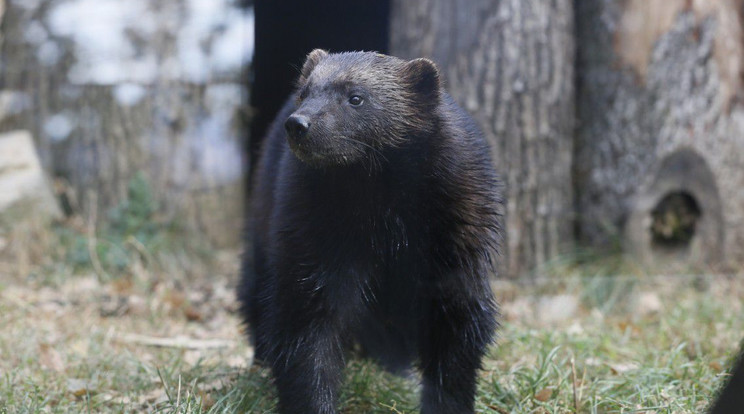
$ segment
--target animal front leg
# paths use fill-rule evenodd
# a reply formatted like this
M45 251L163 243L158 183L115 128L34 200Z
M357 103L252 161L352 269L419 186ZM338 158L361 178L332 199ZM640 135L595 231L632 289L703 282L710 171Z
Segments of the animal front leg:
M337 335L329 328L322 328L315 330L308 328L302 333L288 335L283 342L273 365L273 371L278 389L279 403L279 411L284 414L332 414L337 413L335 407L344 364L342 348Z
M496 309L490 297L462 297L449 293L431 301L428 323L421 347L421 360L423 372L422 414L473 413L477 373L481 365L481 360L493 338L496 322Z

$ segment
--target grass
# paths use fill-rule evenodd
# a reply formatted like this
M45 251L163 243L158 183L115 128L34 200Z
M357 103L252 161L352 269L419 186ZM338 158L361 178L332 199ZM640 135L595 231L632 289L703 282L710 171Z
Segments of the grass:
M106 249L91 243L91 228L70 222L48 226L38 224L7 227L0 234L0 366L0 413L74 412L275 413L275 391L268 370L252 365L252 352L244 337L233 293L240 255L234 251L215 252L183 244L184 236L167 223L154 227L130 214L153 215L154 209L138 206L140 214L120 207L110 219L115 224L92 233L96 242L110 244ZM703 412L723 382L744 333L744 276L651 276L615 257L607 261L593 260L578 266L567 261L543 272L545 277L528 285L497 281L495 288L503 309L499 340L490 350L479 379L477 411L483 413L615 413L649 412L662 413ZM408 377L390 375L369 362L350 357L339 405L343 413L417 413L419 387L415 372ZM552 300L558 296L569 300L570 306ZM166 339L157 347L151 342Z
M233 280L226 273L209 280L192 281L190 289L210 291L209 298L182 296L176 285L163 284L148 291L131 284L123 288L114 282L99 282L96 277L80 275L68 281L8 284L0 291L0 325L4 327L0 343L0 412L237 412L274 413L275 394L268 371L251 365L251 352L243 338L231 291ZM741 305L744 293L738 281L725 278L711 278L709 291L700 293L692 280L682 279L669 281L673 286L662 289L660 312L638 315L583 306L568 320L546 323L531 312L525 312L513 301L504 301L505 315L498 343L492 347L481 375L477 401L478 412L670 412L702 412L724 379L726 368L744 330ZM347 379L341 395L341 412L416 412L418 384L415 379L389 375L366 361L351 359L347 371ZM128 339L131 333L160 338L176 338L172 346L156 347ZM214 348L179 343L181 337L224 340L226 346ZM112 309L112 296L125 297L121 310ZM517 298L532 297L531 288L518 288ZM641 280L634 285L659 284ZM581 292L562 292L579 297Z

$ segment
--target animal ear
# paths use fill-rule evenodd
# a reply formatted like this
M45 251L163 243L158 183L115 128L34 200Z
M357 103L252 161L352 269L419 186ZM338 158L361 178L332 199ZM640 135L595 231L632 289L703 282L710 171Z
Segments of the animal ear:
M440 80L439 71L433 61L425 58L419 58L407 62L404 67L404 78L411 89L418 95L435 99L439 98Z
M301 72L300 81L303 82L309 77L313 70L317 65L321 61L328 56L328 52L322 49L315 49L309 53L302 68Z

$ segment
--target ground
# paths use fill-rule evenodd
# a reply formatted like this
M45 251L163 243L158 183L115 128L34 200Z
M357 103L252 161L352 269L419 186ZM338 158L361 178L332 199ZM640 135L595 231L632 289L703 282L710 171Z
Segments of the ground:
M104 254L89 265L73 265L75 249L65 248L45 256L39 251L17 249L26 237L50 248L63 239L75 245L74 224L67 223L49 236L31 238L16 231L0 241L0 413L71 412L234 412L275 413L275 394L268 370L252 365L252 351L245 338L234 295L239 259L238 251L202 251L199 255L188 254L154 237L141 244L136 238L111 239L129 260L116 260L107 249L94 249L89 236L80 253ZM491 349L480 377L476 411L484 413L642 412L675 413L703 412L725 379L735 350L744 336L744 275L679 275L655 276L627 266L576 264L571 259L547 269L531 283L494 282L503 313L498 342ZM367 361L351 358L340 404L344 413L416 413L418 386L415 372L404 378L388 375ZM86 235L84 225L77 235Z

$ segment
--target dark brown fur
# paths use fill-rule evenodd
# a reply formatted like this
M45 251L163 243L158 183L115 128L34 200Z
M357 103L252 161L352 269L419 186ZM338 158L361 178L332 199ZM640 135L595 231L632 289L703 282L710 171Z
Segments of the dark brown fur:
M264 145L253 194L255 204L251 214L253 246L244 266L240 297L258 359L270 363L277 383L281 413L334 413L347 348L358 343L366 354L393 370L402 370L414 363L423 371L422 413L472 413L477 369L496 328L496 308L488 282L500 235L498 186L485 139L471 118L441 89L438 70L429 59L405 61L389 56L362 52L331 54L316 49L308 57L299 77L297 94L284 107L269 132ZM308 128L287 136L282 125L291 118L303 120ZM353 95L362 98L362 105L353 105Z
M736 361L730 370L731 374L724 386L719 392L715 402L710 409L710 414L728 414L741 413L744 409L744 345Z

